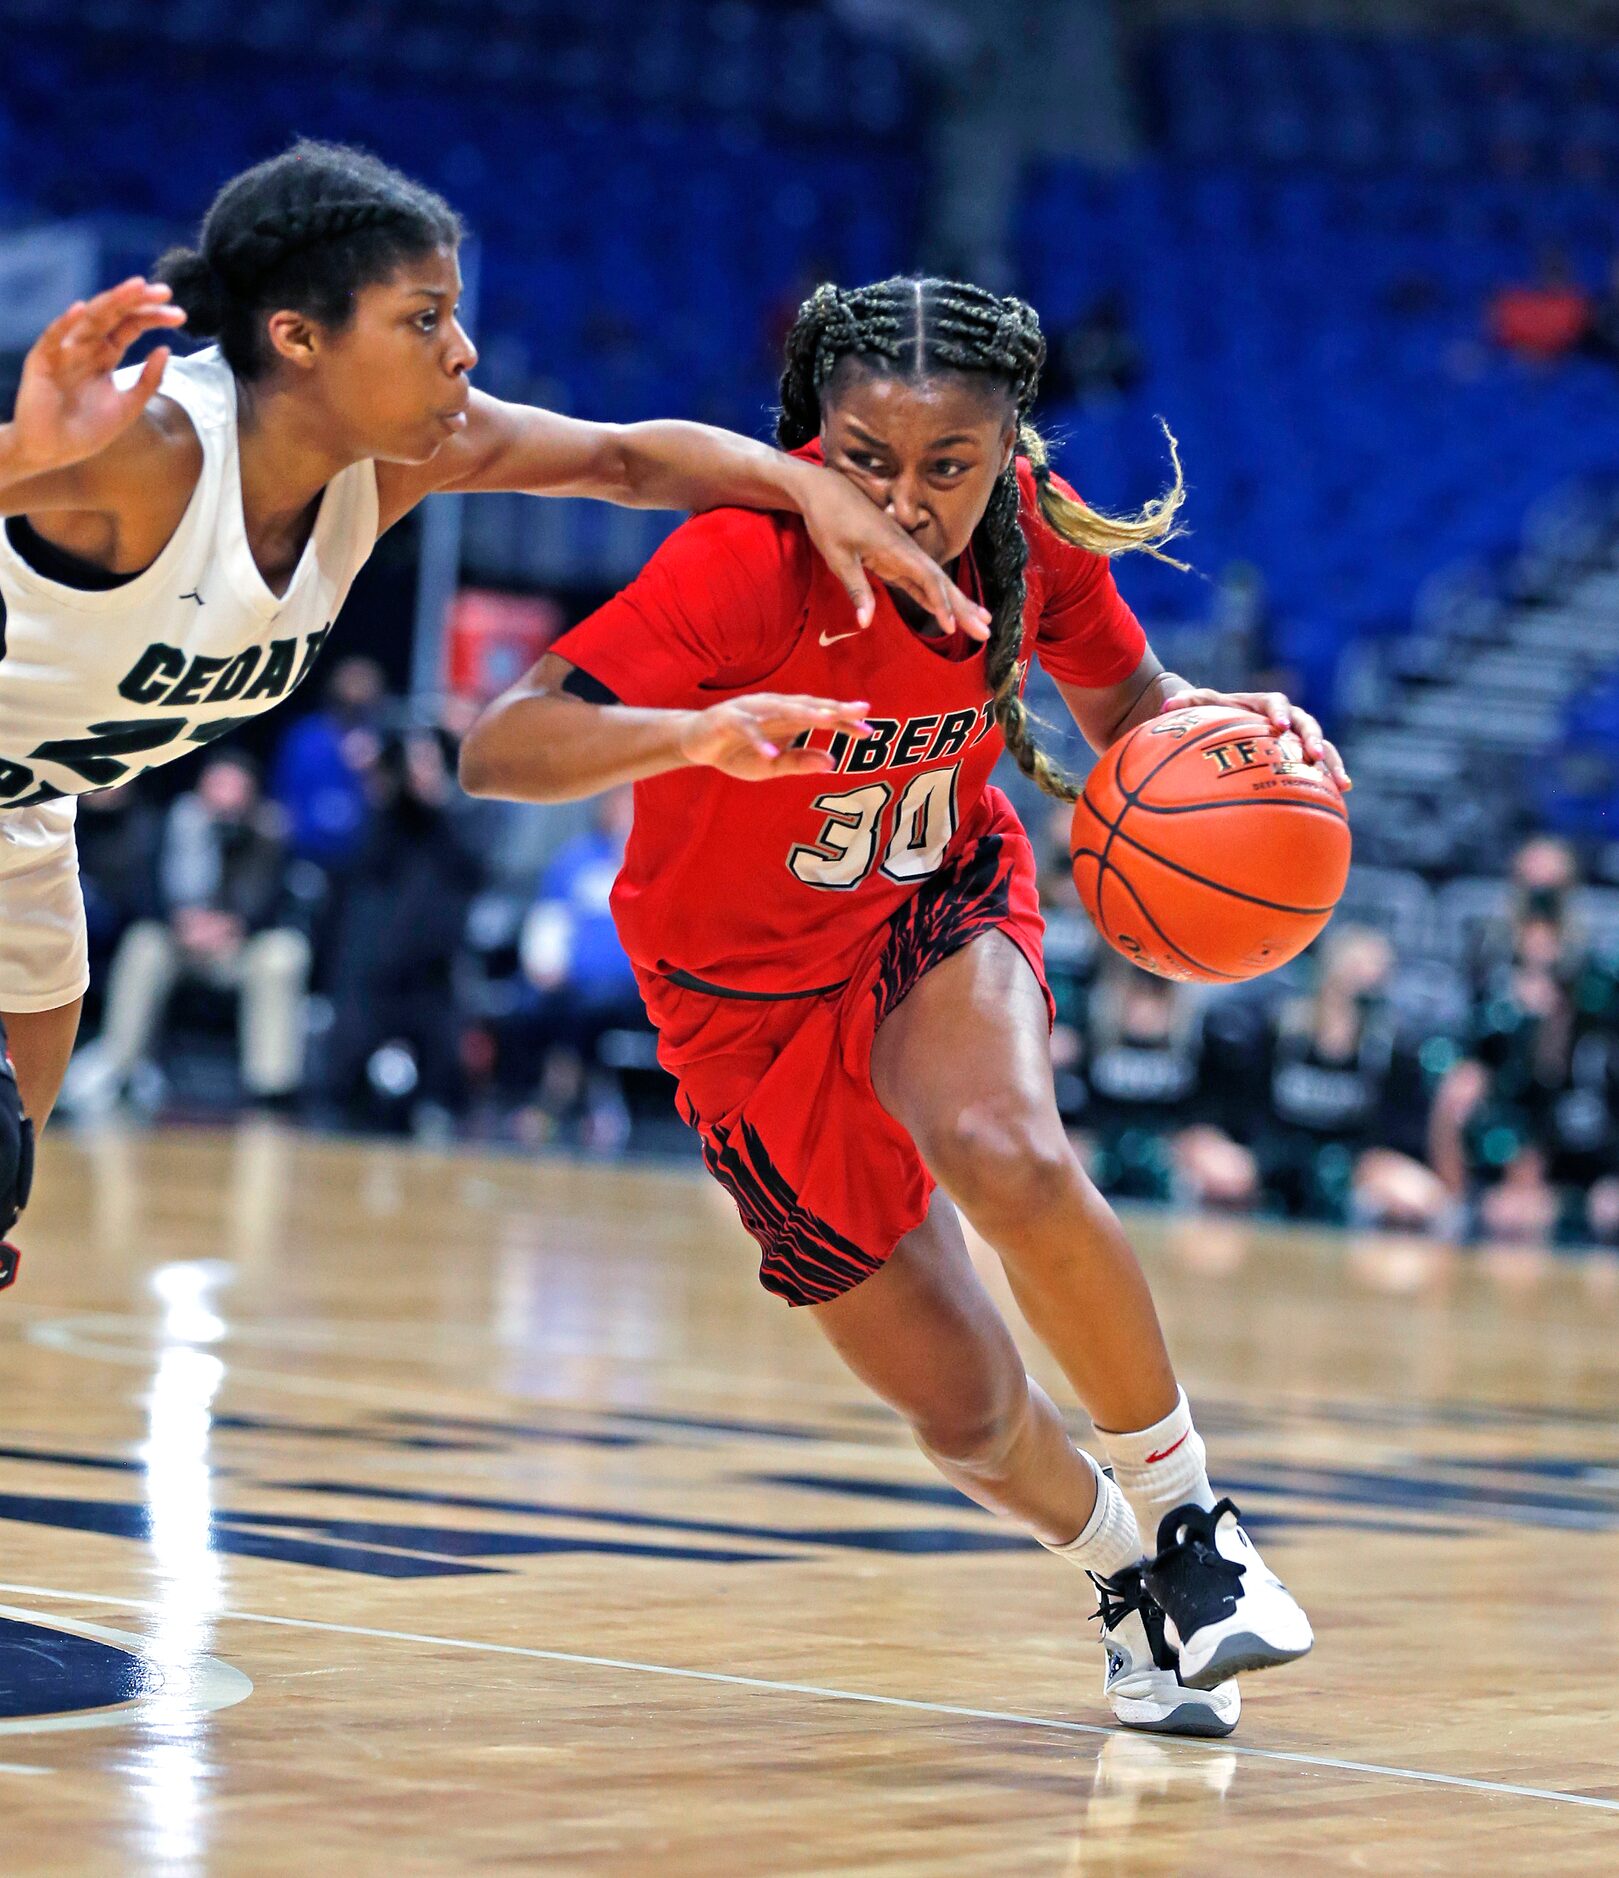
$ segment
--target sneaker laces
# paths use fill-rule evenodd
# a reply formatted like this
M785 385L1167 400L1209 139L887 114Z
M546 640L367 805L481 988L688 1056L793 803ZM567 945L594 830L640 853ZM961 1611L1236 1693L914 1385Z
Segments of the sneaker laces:
M1132 1564L1107 1578L1094 1572L1089 1574L1100 1601L1092 1617L1101 1620L1104 1639L1131 1614L1139 1615L1153 1665L1158 1669L1178 1673L1179 1653L1169 1644L1165 1634L1163 1610L1145 1585L1142 1564Z
M1091 1614L1093 1621L1100 1619L1104 1631L1112 1630L1129 1615L1143 1606L1147 1596L1142 1578L1142 1567L1132 1564L1107 1577L1094 1572L1088 1573L1099 1600L1097 1609Z

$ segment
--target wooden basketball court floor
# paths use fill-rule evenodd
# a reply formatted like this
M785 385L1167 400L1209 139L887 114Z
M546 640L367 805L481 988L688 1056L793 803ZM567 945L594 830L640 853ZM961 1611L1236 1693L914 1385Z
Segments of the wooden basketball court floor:
M1109 1725L1085 1581L950 1493L800 1319L756 1289L749 1247L719 1193L685 1170L613 1169L311 1140L270 1126L229 1134L106 1134L49 1141L19 1289L0 1303L0 1874L590 1873L716 1878L762 1874L1588 1873L1619 1871L1619 1286L1611 1263L1459 1258L1425 1246L1141 1214L1132 1220L1217 1467L1316 1622L1318 1649L1303 1665L1250 1681L1239 1734L1213 1745L1130 1736Z

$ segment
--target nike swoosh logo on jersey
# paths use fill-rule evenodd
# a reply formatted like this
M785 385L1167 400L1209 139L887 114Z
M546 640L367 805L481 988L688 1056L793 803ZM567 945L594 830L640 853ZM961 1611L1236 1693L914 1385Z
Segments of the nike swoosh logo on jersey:
M858 627L851 631L834 635L829 635L823 630L820 635L819 643L823 647L828 647L844 639L855 636L867 629Z

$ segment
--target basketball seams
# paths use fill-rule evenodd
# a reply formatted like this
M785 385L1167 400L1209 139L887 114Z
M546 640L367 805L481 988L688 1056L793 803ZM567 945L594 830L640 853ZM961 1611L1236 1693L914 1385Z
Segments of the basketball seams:
M1076 862L1081 858L1092 858L1098 862L1094 920L1105 933L1108 926L1103 899L1103 884L1109 876L1118 881L1136 904L1143 917L1164 945L1199 972L1232 982L1242 982L1237 976L1203 964L1178 945L1163 931L1129 878L1116 867L1106 862L1102 854L1096 849L1082 847L1071 852L1071 862Z
M1112 847L1120 832L1125 817L1134 803L1134 793L1124 788L1115 762L1113 780L1120 793L1121 801L1117 816L1110 820L1099 814L1093 804L1087 803L1093 818L1108 830L1103 848L1096 856L1098 867L1096 886L1096 916L1105 933L1107 928L1103 897L1105 880L1111 874L1122 884L1160 940L1185 961L1199 971L1206 970L1174 943L1162 930L1131 883L1110 861ZM1187 745L1184 741L1141 779L1140 788L1145 788L1162 767ZM1193 745L1201 739L1202 734L1190 741Z
M1116 831L1118 838L1158 864L1214 892L1270 910L1306 918L1329 916L1334 909L1337 901L1325 906L1301 906L1277 902L1249 893L1223 882L1200 875L1191 869L1158 853L1124 831L1122 827L1124 817L1121 813L1120 824Z
M1172 952L1204 977L1230 982L1242 982L1238 976L1204 964L1176 943L1159 925L1132 882L1116 867L1105 867L1098 871L1098 912L1103 912L1101 893L1103 880L1110 876L1119 882L1137 906L1142 916L1162 943Z
M1208 726L1188 737L1180 740L1132 787L1126 787L1118 773L1118 763L1114 767L1114 780L1128 808L1160 772L1184 752L1198 748L1214 737L1234 733L1242 727L1240 722L1228 721ZM1273 725L1251 713L1243 713L1260 726L1263 734L1277 736Z
M1228 800L1214 798L1179 804L1158 804L1137 801L1126 805L1155 815L1174 815L1213 810L1221 811L1257 808L1272 809L1287 808L1325 816L1348 828L1348 818L1342 807L1290 797L1253 797L1248 799Z

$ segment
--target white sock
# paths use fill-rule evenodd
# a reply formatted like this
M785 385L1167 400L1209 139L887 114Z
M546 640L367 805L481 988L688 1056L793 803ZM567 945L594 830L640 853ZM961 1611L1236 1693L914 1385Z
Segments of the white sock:
M1101 1576L1108 1577L1144 1556L1141 1536L1131 1508L1115 1483L1104 1474L1091 1456L1085 1455L1097 1478L1097 1502L1085 1527L1075 1539L1060 1545L1041 1541L1047 1550Z
M1176 1408L1158 1423L1141 1431L1120 1433L1097 1429L1112 1466L1117 1484L1131 1508L1149 1549L1156 1550L1159 1524L1167 1512L1190 1501L1209 1509L1217 1503L1207 1475L1205 1445L1193 1426L1186 1394L1180 1389Z

